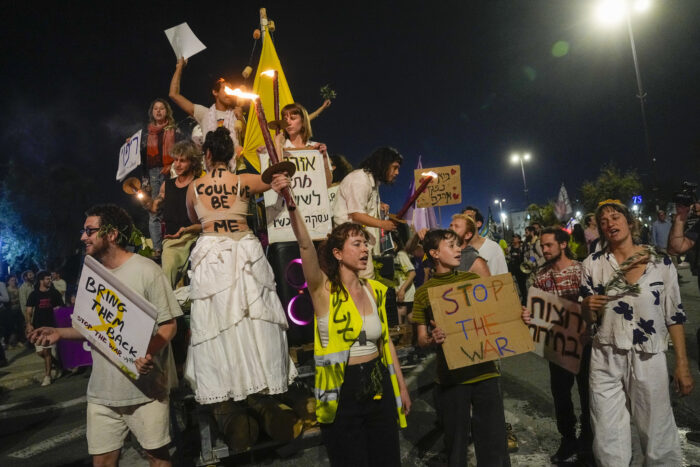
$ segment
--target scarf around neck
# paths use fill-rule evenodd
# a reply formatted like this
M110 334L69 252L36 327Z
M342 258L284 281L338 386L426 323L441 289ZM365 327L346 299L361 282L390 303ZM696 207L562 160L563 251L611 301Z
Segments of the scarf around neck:
M172 164L173 160L170 153L175 143L175 126L166 126L167 124L158 125L151 122L148 126L147 147L147 154L150 160L155 161L160 158L160 163L152 166L157 166L168 167ZM159 136L162 132L162 149L159 145Z

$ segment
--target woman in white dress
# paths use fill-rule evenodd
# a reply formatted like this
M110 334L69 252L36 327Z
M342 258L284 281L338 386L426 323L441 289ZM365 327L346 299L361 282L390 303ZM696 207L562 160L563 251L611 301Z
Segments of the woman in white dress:
M246 174L237 175L228 171L227 166L233 155L233 145L227 129L221 127L207 134L203 147L207 174L191 184L187 196L188 215L193 222L201 222L202 232L191 255L191 337L185 369L185 377L195 391L195 399L201 404L217 403L228 399L241 400L251 393L273 394L285 392L297 373L288 353L286 330L288 326L284 310L277 295L273 272L264 255L261 245L246 224L247 207L250 195L268 190L270 186L262 182L260 175Z

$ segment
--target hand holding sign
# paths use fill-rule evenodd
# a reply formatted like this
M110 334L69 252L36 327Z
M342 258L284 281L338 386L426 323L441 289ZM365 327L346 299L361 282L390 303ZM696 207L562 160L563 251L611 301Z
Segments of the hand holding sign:
M164 31L166 36L172 47L177 59L183 58L186 59L207 48L195 35L186 22L185 22Z
M532 319L528 327L535 346L534 352L551 362L575 374L579 373L583 348L590 341L586 332L587 326L581 315L581 306L577 303L562 298L532 286L528 292L528 307L532 314Z
M528 352L534 348L527 326L523 321L527 315L522 309L512 276L508 274L494 276L455 283L429 289L430 303L437 326L432 333L432 337L438 345L442 342L444 354L449 368L454 369Z

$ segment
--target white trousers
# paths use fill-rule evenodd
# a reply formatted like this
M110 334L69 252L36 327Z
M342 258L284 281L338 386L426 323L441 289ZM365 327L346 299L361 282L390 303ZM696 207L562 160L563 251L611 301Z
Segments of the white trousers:
M620 350L613 346L595 344L592 349L590 369L590 405L592 426L594 433L593 451L598 465L604 467L629 466L632 454L630 419L634 422L639 434L645 466L680 466L682 462L679 436L671 408L666 357L664 353L650 354L637 352L633 350Z

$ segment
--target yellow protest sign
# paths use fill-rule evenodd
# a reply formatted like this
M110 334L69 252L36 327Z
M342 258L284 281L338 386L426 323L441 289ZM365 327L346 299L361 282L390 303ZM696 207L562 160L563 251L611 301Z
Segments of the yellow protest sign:
M534 346L527 325L521 320L522 309L511 273L459 282L429 289L429 298L435 322L448 335L442 346L449 369L454 369L533 351Z
M418 198L416 202L416 207L421 208L459 204L462 202L461 191L461 173L459 165L417 169L414 172L415 187L419 186L424 173L433 172L437 173L437 178L430 183L422 194Z

